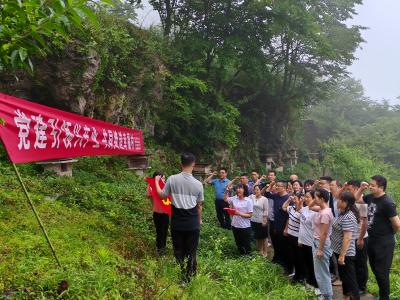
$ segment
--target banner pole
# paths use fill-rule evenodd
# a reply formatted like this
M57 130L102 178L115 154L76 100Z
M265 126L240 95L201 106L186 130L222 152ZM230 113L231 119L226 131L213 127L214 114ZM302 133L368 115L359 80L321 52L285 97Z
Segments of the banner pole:
M25 195L34 214L39 224L42 231L45 236L47 242L50 247L54 257L59 267L62 268L62 267L59 260L57 256L54 248L49 238L45 228L42 222L30 197L21 177L17 167L15 163L12 163L14 170L21 185Z

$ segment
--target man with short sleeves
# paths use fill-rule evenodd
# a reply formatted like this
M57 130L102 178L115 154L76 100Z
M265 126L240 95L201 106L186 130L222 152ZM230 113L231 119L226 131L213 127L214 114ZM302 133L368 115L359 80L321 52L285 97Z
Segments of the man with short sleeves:
M218 174L215 172L209 175L204 181L205 184L209 183L214 186L215 194L215 206L217 218L222 228L229 229L231 228L231 223L230 216L224 208L230 207L224 200L224 193L226 188L230 181L227 177L227 168L220 168L218 173L219 179L211 179Z
M390 291L390 286L389 275L393 257L395 244L395 235L400 229L400 220L398 216L395 203L386 193L387 182L386 178L380 175L372 176L369 185L370 194L363 199L368 205L368 231L369 239L367 249L371 268L376 278L379 288L379 300L385 300L389 299ZM361 188L366 189L368 185L362 182Z
M181 156L181 162L182 172L178 174L169 177L163 190L162 191L159 185L160 176L156 176L156 187L160 198L164 198L168 195L171 195L172 201L171 232L174 254L175 258L181 267L182 277L183 283L187 283L196 272L196 253L199 240L200 228L202 221L202 204L204 200L204 193L202 183L193 177L192 173L195 163L195 156L190 153L183 153ZM187 257L187 266L185 270L184 262Z

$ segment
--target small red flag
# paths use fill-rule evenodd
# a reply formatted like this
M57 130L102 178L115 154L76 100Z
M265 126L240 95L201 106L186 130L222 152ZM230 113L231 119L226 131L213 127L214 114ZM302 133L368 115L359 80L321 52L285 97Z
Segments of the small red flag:
M171 198L169 194L165 199L160 199L160 198L157 192L155 182L155 178L146 177L145 179L151 189L151 194L153 201L157 201L160 205L162 209L163 212L169 214L167 215L171 216ZM165 183L161 180L160 179L159 184L161 189L163 189L165 185Z

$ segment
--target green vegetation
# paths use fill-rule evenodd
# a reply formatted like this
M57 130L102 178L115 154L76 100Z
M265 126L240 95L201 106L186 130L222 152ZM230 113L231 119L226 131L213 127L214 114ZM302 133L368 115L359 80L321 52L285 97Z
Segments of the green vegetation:
M278 152L284 155L293 145L293 139L303 108L327 98L327 91L346 73L345 69L354 59L353 52L362 41L359 26L349 26L347 20L353 17L355 5L361 0L327 1L282 0L220 1L150 1L162 21L159 27L143 29L133 24L138 1L115 1L115 7L96 5L102 2L80 0L45 2L42 7L39 0L13 0L4 5L1 17L8 22L0 31L0 40L10 49L0 55L5 69L1 71L0 90L13 94L17 93L36 101L108 121L143 129L147 140L152 139L163 147L168 145L178 152L183 149L192 151L201 159L235 166L234 161L246 168L260 166L259 155L268 152ZM19 70L28 60L35 64L35 72L30 74ZM9 71L17 68L19 81L15 82L14 73ZM12 30L6 30L13 23L19 24ZM45 51L51 53L44 58L40 54Z
M33 72L32 56L39 55L43 56L47 53L51 52L51 48L61 45L69 39L68 29L72 26L80 27L85 18L96 23L97 19L92 9L102 3L107 3L111 4L111 1L104 0L100 1L76 0L41 1L35 0L26 1L16 0L5 1L0 4L0 71L9 69L28 68Z
M48 173L42 174L35 165L21 165L24 179L42 217L65 270L58 269L38 226L7 161L1 159L0 194L0 245L0 295L14 299L53 299L57 297L95 299L219 299L221 295L228 299L307 299L308 295L301 286L291 286L278 267L256 255L251 258L239 258L231 233L218 228L214 214L212 189L207 189L204 219L198 256L199 260L198 276L185 288L179 286L179 269L175 263L170 249L165 257L157 258L155 254L151 206L145 196L145 182L125 169L124 160L116 158L81 158L75 169L73 178L60 178ZM67 280L69 287L60 297L57 291L62 280Z

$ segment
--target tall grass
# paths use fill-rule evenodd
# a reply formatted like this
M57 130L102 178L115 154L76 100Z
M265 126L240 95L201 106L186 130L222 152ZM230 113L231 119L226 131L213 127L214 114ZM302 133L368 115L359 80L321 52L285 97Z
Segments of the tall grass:
M170 239L166 256L158 259L154 250L155 237L151 214L151 205L145 197L145 184L143 180L125 169L124 160L117 158L82 158L74 169L74 178L61 178L48 173L43 173L34 165L21 165L23 177L33 198L64 268L58 269L7 161L0 161L0 298L16 299L222 299L307 299L311 296L300 286L291 285L278 267L258 256L243 258L238 256L231 232L218 228L214 212L213 195L211 188L206 190L204 218L198 255L198 274L186 288L179 285L179 270L173 258Z

